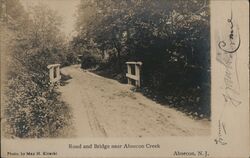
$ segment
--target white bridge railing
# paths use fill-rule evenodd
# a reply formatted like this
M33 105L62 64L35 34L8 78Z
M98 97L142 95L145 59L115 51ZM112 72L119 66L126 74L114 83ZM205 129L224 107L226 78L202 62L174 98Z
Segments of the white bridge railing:
M48 65L47 67L49 70L49 75L50 81L51 83L55 83L59 81L60 81L61 77L60 72L60 64L50 64L52 65Z
M135 82L135 86L137 87L140 87L141 86L140 79L140 73L142 62L126 62L127 66L127 71L126 76L128 80L128 84L132 84L132 80L136 81ZM133 76L132 72L132 68L133 64L135 68L135 72L134 70L135 74Z

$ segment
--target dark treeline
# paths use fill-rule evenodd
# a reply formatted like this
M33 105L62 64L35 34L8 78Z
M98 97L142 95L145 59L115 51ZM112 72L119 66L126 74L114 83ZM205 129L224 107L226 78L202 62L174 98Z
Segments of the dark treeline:
M75 53L83 56L83 67L97 66L99 72L108 74L112 77L121 81L125 81L126 66L125 61L143 61L142 74L143 93L149 96L158 96L158 100L166 101L169 105L174 106L197 116L210 118L210 26L209 3L205 0L158 0L154 1L148 0L120 0L118 4L116 0L107 0L103 1L95 0L82 0L78 8L78 12L76 28L78 33L76 37L72 40L71 45Z
M57 63L67 64L67 57L68 47L64 37L60 30L61 24L60 17L53 11L42 5L35 6L26 11L25 11L19 0L3 0L1 3L1 45L3 46L1 49L1 63L7 71L3 86L4 92L4 99L2 107L4 114L3 126L5 136L10 137L32 138L35 137L58 137L65 136L64 127L67 127L70 123L71 114L67 105L58 99L59 95L54 88L50 86L47 65Z

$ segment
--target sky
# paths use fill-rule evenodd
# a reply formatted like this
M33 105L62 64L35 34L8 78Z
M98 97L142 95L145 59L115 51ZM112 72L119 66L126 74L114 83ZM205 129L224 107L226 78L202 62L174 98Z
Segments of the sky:
M63 24L62 31L65 32L66 36L70 37L73 35L75 20L76 22L76 14L77 6L80 2L80 0L20 0L26 10L29 6L31 6L39 4L45 4L52 9L58 12L58 14L62 17L63 21Z

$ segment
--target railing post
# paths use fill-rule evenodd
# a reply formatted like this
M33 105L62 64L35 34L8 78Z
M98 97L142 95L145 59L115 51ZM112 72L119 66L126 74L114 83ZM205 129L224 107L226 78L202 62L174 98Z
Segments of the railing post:
M60 72L60 67L59 64L56 68L56 79L57 77L59 81L61 79Z
M131 65L129 64L127 64L127 68L128 74L131 74ZM131 79L129 78L127 78L128 82L128 84L131 84Z
M49 70L49 74L50 82L52 82L54 78L54 67L50 67Z
M135 83L137 87L140 87L140 65L136 64L135 65L135 74L137 78L137 81L136 79Z
M54 83L59 81L61 79L60 72L60 64L51 64L53 65L48 65L47 68L49 69L49 73L50 83L54 84Z

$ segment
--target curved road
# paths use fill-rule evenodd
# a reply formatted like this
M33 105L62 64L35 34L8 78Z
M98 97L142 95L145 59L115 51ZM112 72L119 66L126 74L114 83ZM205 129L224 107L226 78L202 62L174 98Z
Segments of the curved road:
M87 71L82 70L78 64L61 69L61 74L70 75L73 79L68 80L66 85L59 87L59 91L62 93L61 99L67 103L68 103L72 110L73 114L73 119L76 137L144 137L167 136L188 136L209 135L210 131L210 122L206 120L195 120L176 110L161 105L147 98L141 94L130 90L131 86L124 84L120 84L119 82L96 75Z

